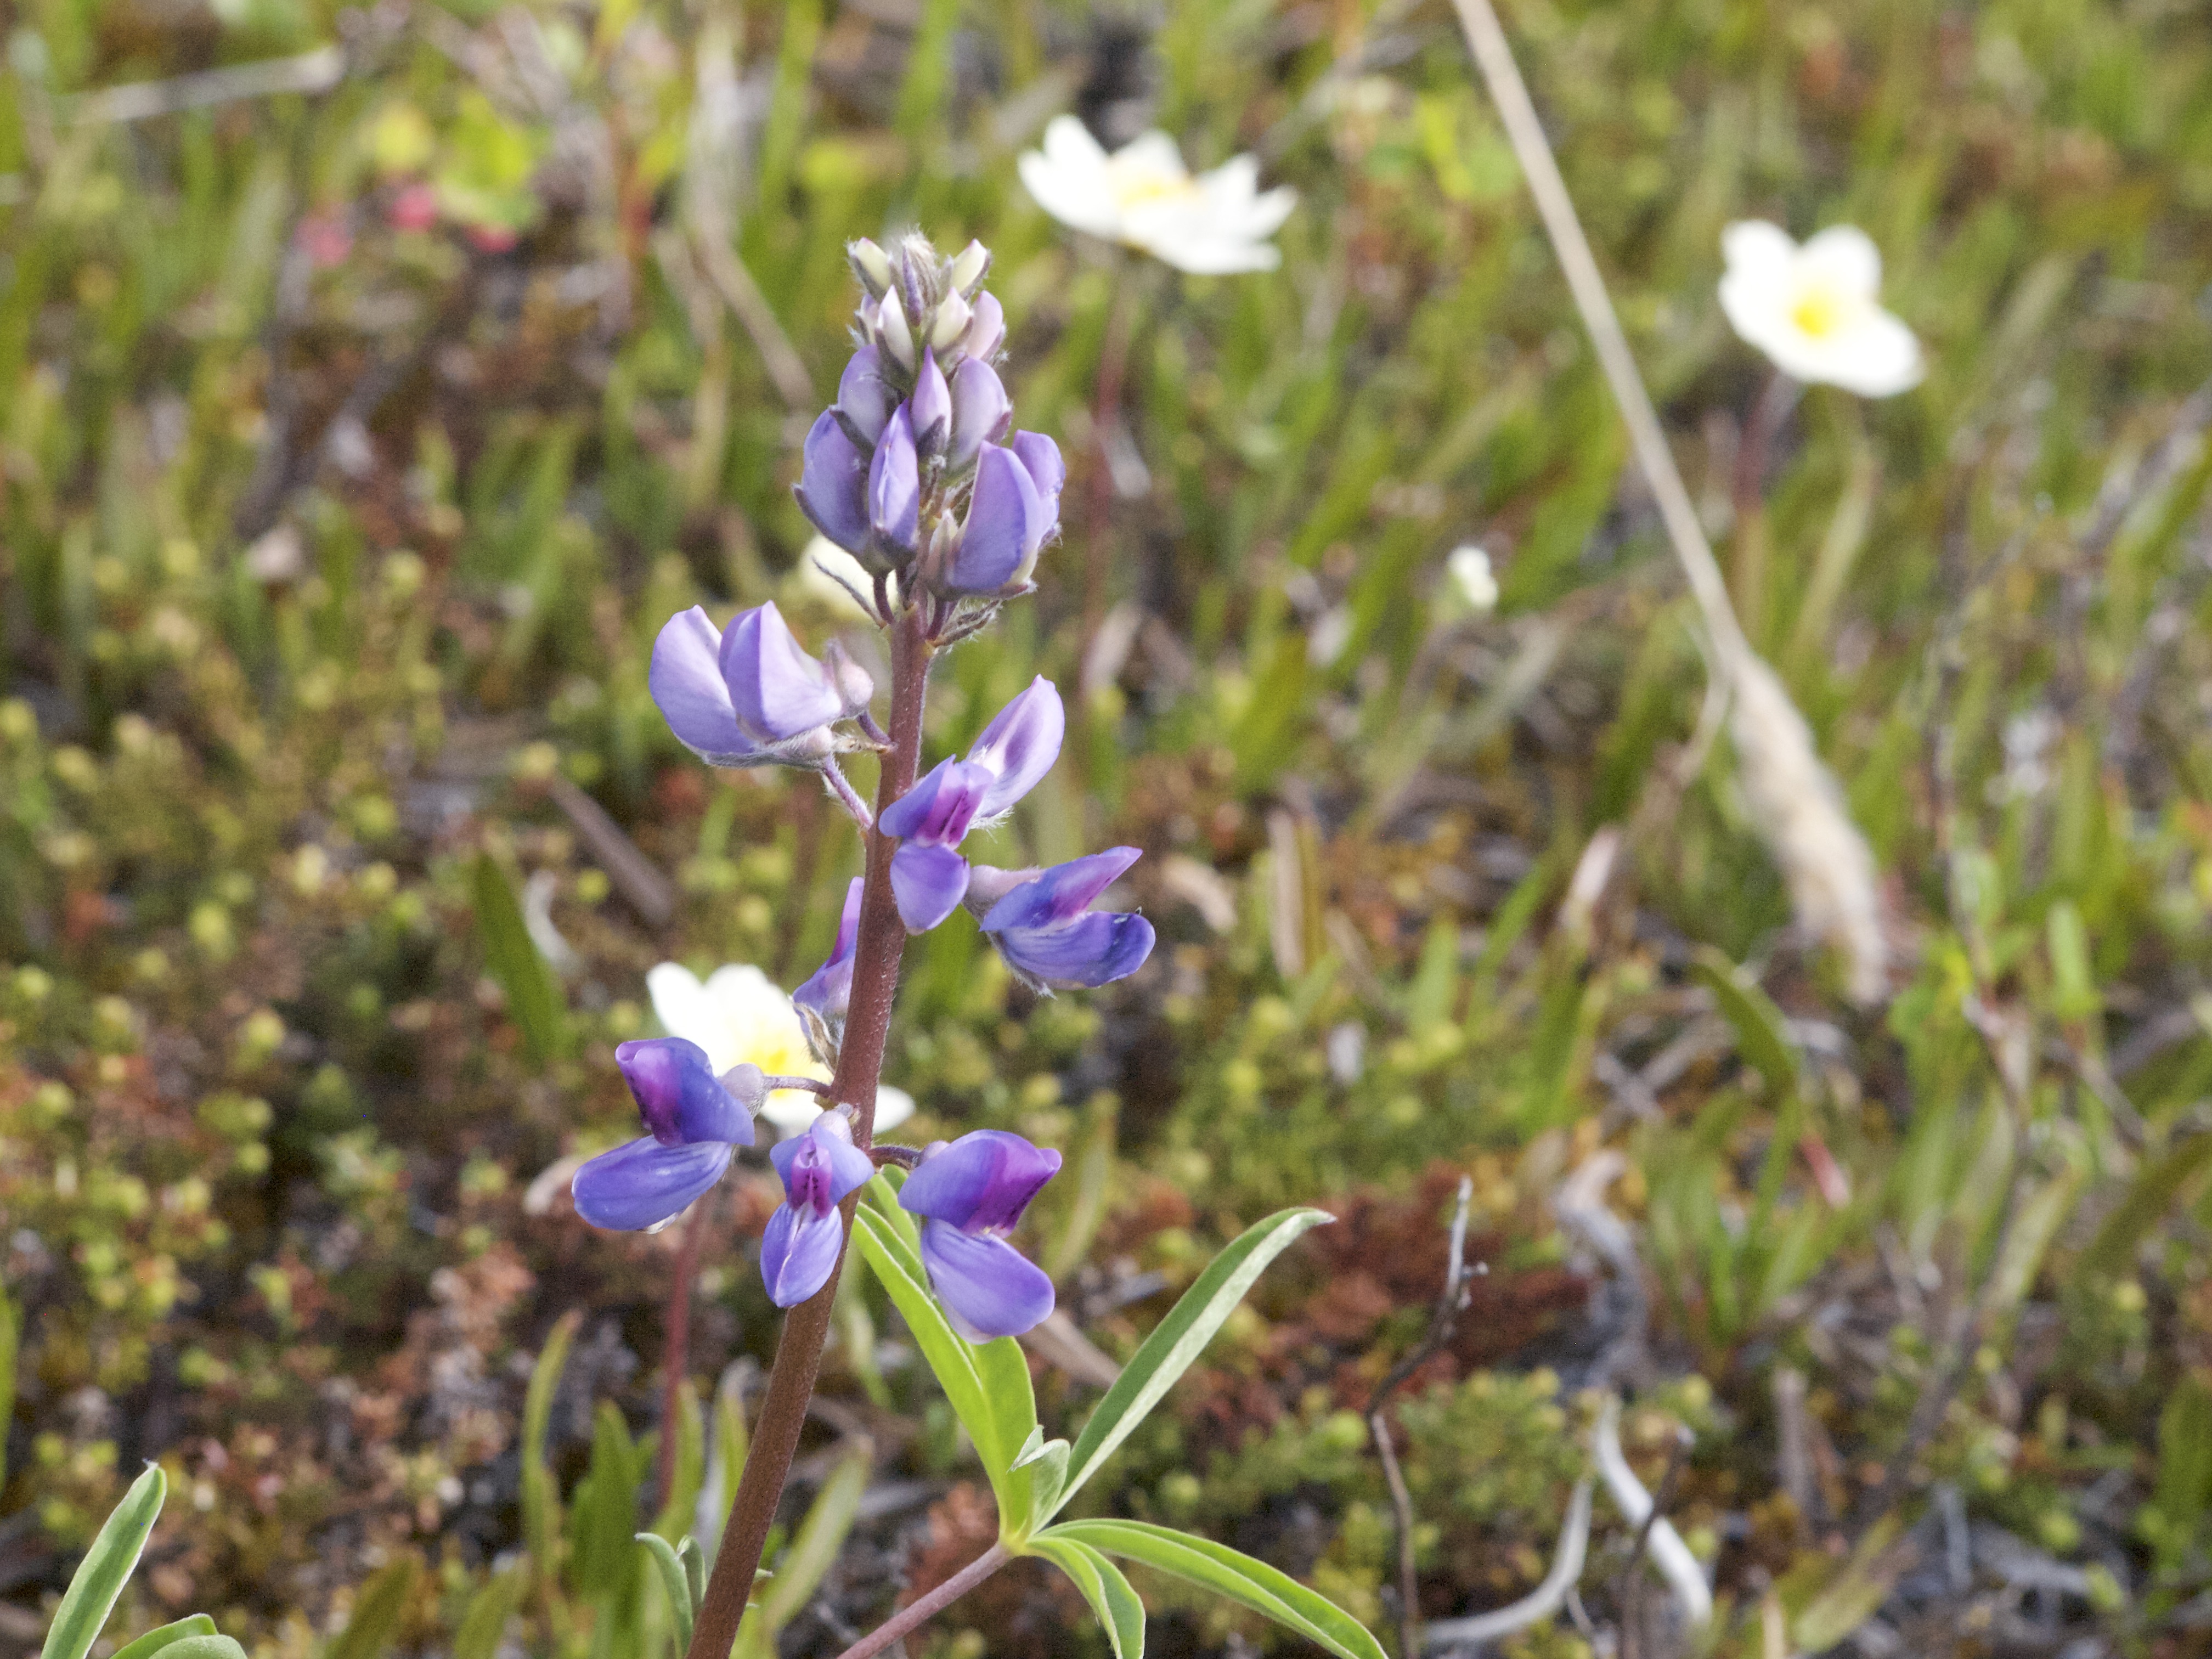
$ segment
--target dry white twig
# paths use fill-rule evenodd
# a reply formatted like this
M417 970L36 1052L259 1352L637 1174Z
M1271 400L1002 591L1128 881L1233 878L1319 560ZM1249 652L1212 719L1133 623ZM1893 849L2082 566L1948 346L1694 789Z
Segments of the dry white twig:
M158 81L130 83L87 93L62 105L62 118L74 125L127 123L244 99L290 93L310 94L328 90L345 76L349 56L344 46L333 44L300 55L200 71Z
M1650 1520L1647 1546L1651 1559L1669 1584L1689 1626L1702 1626L1712 1617L1712 1599L1699 1565L1676 1528L1663 1516ZM1619 1433L1620 1403L1617 1395L1606 1396L1593 1443L1599 1471L1613 1499L1632 1528L1643 1528L1651 1514L1654 1501L1626 1459Z
M1814 933L1838 945L1847 959L1853 996L1876 1000L1885 990L1887 962L1872 854L1843 808L1841 794L1814 750L1809 729L1741 631L1721 572L1677 466L1491 0L1454 0L1474 57L1496 105L1588 332L1703 622L1701 638L1713 681L1735 699L1735 737L1758 824L1789 883L1800 917Z
M1553 1568L1537 1589L1518 1601L1486 1613L1427 1623L1421 1632L1425 1649L1494 1640L1536 1624L1557 1613L1581 1574L1586 1556L1591 1515L1592 1482L1586 1477L1574 1487Z

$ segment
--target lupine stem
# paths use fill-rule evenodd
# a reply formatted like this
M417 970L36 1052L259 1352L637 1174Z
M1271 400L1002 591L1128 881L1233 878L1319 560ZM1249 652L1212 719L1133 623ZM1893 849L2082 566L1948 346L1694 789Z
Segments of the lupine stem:
M818 1292L787 1316L742 1475L698 1613L687 1659L729 1659L804 1425L829 1334L842 1258ZM876 1097L906 933L889 880L892 840L872 827L866 831L866 873L845 1030L830 1097L854 1108L854 1139L865 1151L872 1143ZM884 756L876 805L877 817L914 784L920 755L923 706L931 653L917 609L901 611L891 629L892 687L889 750ZM854 1192L842 1205L848 1232L860 1195Z
M939 1611L996 1572L1012 1558L1002 1542L995 1542L981 1557L908 1606L884 1625L847 1649L838 1659L871 1659Z

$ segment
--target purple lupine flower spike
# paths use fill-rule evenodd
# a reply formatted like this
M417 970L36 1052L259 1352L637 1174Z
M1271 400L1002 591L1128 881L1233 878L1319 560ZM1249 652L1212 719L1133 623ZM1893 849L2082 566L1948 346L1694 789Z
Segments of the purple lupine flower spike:
M957 551L935 580L939 590L953 594L993 596L1020 592L1028 584L1041 549L1058 530L1059 496L1066 472L1055 444L1042 434L1017 432L1011 447L985 442L978 459L975 485Z
M955 850L975 823L1000 817L1042 779L1057 757L1064 735L1065 714L1057 690L1041 677L997 714L963 762L943 761L884 811L879 822L884 832L902 841L891 863L890 879L902 920L911 933L925 932L944 921L961 902L969 888L969 865Z
M786 742L811 734L858 711L850 705L853 689L840 683L842 677L807 654L792 634L773 601L738 615L722 637L719 659L739 726L764 742Z
M702 608L695 606L672 617L656 639L648 672L648 690L677 738L710 766L744 767L766 763L774 758L741 729L720 663L720 635Z
M627 1042L617 1049L617 1058L649 1133L588 1161L578 1170L571 1187L579 1215L593 1226L618 1231L651 1231L665 1224L720 1179L738 1146L754 1143L753 1113L766 1097L766 1082L757 1067L740 1066L717 1080L704 1050L681 1038Z
M771 1217L763 1234L761 1260L763 1275L771 1301L780 1307L793 1307L817 1293L833 1272L843 1243L844 1223L838 1206L843 1199L872 1177L872 1160L854 1145L850 1123L841 1110L820 1113L805 1133L773 1146L769 1157L786 1188L786 1201Z
M1030 1331L1051 1314L1056 1302L1051 1279L1006 1241L1033 1198L1061 1166L1060 1155L1006 1131L981 1130L929 1147L900 1192L901 1207L922 1218L921 1256L953 1328L976 1343Z
M819 969L793 993L793 1000L802 1018L810 1047L817 1058L834 1069L841 1046L851 991L856 937L865 884L861 878L852 878L830 955Z
M921 491L918 454L909 408L903 404L890 417L871 462L867 479L868 513L876 547L896 563L912 556L918 538Z
M1133 974L1148 958L1156 939L1152 925L1139 914L1090 912L1088 906L1141 856L1138 849L1124 846L1049 868L999 895L981 920L981 927L1016 974L1036 989L1097 988ZM974 883L981 896L1001 884L994 881Z
M858 556L866 548L870 527L866 507L866 486L870 459L869 448L855 442L854 433L840 417L841 410L827 411L816 421L804 442L802 477L793 493L804 514L828 540ZM873 358L872 349L860 354Z

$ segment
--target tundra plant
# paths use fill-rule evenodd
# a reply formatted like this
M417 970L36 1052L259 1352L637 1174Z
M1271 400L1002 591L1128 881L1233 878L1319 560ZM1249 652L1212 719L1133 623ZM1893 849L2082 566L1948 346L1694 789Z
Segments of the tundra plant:
M876 722L871 677L833 642L811 655L771 603L743 612L720 631L697 607L671 618L656 641L649 688L676 736L710 766L782 766L816 773L864 836L866 873L850 885L831 955L792 998L825 1081L727 1063L683 1034L622 1045L616 1056L640 1108L645 1134L585 1164L574 1181L579 1212L600 1227L646 1230L666 1224L719 1181L781 1091L809 1091L826 1105L769 1154L786 1192L761 1241L761 1267L772 1301L789 1311L711 1575L690 1542L647 1541L692 1659L727 1659L750 1615L747 1605L812 1393L848 1243L854 1244L905 1319L982 1460L999 1504L1000 1540L982 1558L849 1650L848 1659L877 1652L1019 1553L1048 1559L1076 1581L1121 1656L1142 1652L1144 1607L1109 1555L1129 1557L1214 1589L1349 1659L1381 1659L1373 1638L1334 1605L1271 1567L1206 1540L1132 1521L1054 1521L1202 1349L1267 1262L1325 1215L1308 1208L1282 1212L1249 1230L1209 1267L1098 1404L1075 1443L1043 1438L1018 1338L1053 1313L1053 1282L1008 1242L1030 1202L1060 1167L1060 1154L1003 1131L982 1130L920 1149L878 1144L880 1073L903 942L967 908L1017 977L1041 993L1106 985L1140 968L1155 940L1142 915L1096 908L1139 854L1120 847L1046 869L994 867L968 856L969 833L1004 817L1055 763L1066 727L1059 692L1039 678L996 715L969 751L917 776L931 663L940 651L988 625L1004 605L1032 591L1039 553L1055 538L1065 467L1051 438L1012 429L1012 404L995 368L1006 331L1000 305L982 286L991 256L979 243L944 259L918 234L887 251L865 240L849 250L865 294L837 398L806 435L798 501L823 537L854 556L866 580L853 595L888 638L891 678L887 721ZM881 769L872 811L843 776L841 756L874 751Z

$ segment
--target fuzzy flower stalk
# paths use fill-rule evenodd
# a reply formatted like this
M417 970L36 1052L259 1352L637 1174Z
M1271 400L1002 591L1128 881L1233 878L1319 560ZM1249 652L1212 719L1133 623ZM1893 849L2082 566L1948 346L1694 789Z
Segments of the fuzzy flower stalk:
M847 890L830 955L788 1000L750 969L725 969L704 984L666 964L652 989L669 1037L625 1044L617 1055L647 1133L582 1166L574 1185L580 1214L605 1229L652 1230L679 1214L760 1140L758 1117L782 1133L768 1155L785 1193L761 1240L758 1260L771 1302L789 1310L715 1564L696 1614L690 1659L727 1659L806 1415L860 1192L885 1163L909 1170L898 1200L917 1220L929 1285L953 1329L978 1344L1030 1331L1054 1310L1054 1285L1012 1240L1025 1208L1060 1168L1060 1154L1007 1131L981 1128L923 1149L878 1146L874 1133L891 1120L878 1091L903 942L968 909L1018 979L1039 994L1108 984L1141 968L1155 942L1149 921L1110 902L1137 850L1116 848L1047 869L978 862L974 841L1004 819L1058 760L1066 720L1058 690L1040 677L997 713L970 747L921 773L923 716L931 660L1035 588L1041 557L1056 540L1065 468L1050 437L1018 429L999 366L1006 326L1000 302L982 286L992 257L979 243L946 258L916 234L887 250L864 240L849 250L863 292L837 396L805 436L796 498L820 534L856 560L864 581L848 591L888 639L891 680L886 719L877 722L873 680L834 640L810 651L770 603L741 611L722 627L696 606L669 619L653 651L648 688L676 738L710 767L779 766L816 775L864 838L865 872ZM845 778L844 760L872 753L880 769L872 807ZM774 1057L775 1073L739 1054Z

